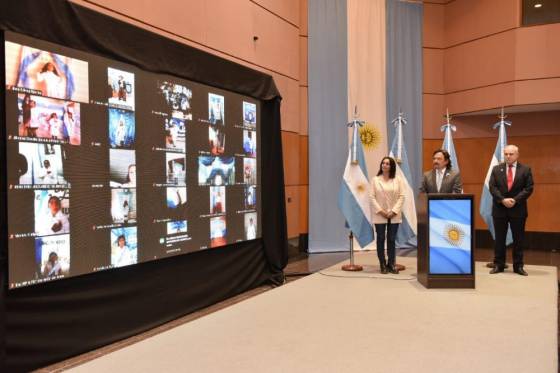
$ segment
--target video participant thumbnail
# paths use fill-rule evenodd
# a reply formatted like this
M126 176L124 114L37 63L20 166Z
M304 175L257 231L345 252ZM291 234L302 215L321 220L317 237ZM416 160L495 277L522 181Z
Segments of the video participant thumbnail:
M183 233L187 233L187 220L179 220L175 221L172 221L167 223L167 235L170 235Z
M186 131L185 124L184 120L173 118L167 119L166 117L165 122L165 138L166 148L180 151L185 152L186 148Z
M254 185L246 185L244 189L244 206L246 210L256 209L256 186Z
M131 265L137 263L137 227L127 227L125 228L116 228L111 230L111 265L114 267L121 267Z
M35 200L34 204L35 222L35 233L40 236L47 235L61 234L70 232L69 212L69 190L34 190Z
M219 155L224 153L225 147L225 132L218 126L209 125L209 142L210 150L213 155Z
M244 158L243 161L244 179L244 183L249 184L257 184L256 158Z
M166 81L158 81L159 93L160 93L169 109L172 113L172 117L184 120L192 120L192 111L191 107L192 95L192 90L182 85Z
M136 189L111 189L111 212L113 223L126 224L135 223L137 215L136 196Z
M224 110L224 96L219 95L211 93L209 93L208 98L208 108L209 122L214 125L225 125Z
M19 185L66 185L67 183L64 177L63 166L64 153L61 145L53 144L41 144L37 143L19 142L19 154L23 156L24 161L18 169Z
M110 149L110 186L116 188L120 187L123 188L132 188L136 187L136 175L135 152L132 150Z
M59 235L44 237L39 237L35 238L35 254L38 271L39 273L37 277L42 278L51 278L61 276L68 276L70 269L70 234L62 234L64 235Z
M235 182L235 166L234 157L223 157L199 156L199 168L198 177L199 185L210 185L214 186L229 185L233 185Z
M245 126L248 126L252 128L256 128L256 104L243 101L243 122Z
M214 186L209 188L210 190L210 214L221 214L226 212L226 190L225 186Z
M227 244L226 237L227 233L226 224L226 220L225 216L220 216L218 217L210 218L210 247L216 247L223 246Z
M88 63L84 61L28 46L6 41L5 45L6 63L6 88L18 87L30 89L38 92L43 96L85 103L89 103L89 90Z
M185 155L180 153L166 153L166 167L167 183L170 184L180 186L186 186L186 162Z
M246 155L252 157L256 157L256 132L254 131L243 130L243 149Z
M135 121L134 112L121 109L109 108L108 112L109 118L109 141L111 148L129 148L134 145L135 135Z
M256 238L257 234L257 214L258 213L254 212L252 213L248 213L244 215L244 223L245 237L247 240L251 240Z
M109 67L108 70L108 103L117 107L124 108L134 111L135 109L135 93L134 74L129 72Z
M26 94L18 94L18 135L21 137L50 139L58 140L67 142L73 145L80 145L81 141L80 114L80 104L77 103Z
M168 187L166 191L166 195L167 207L171 209L178 209L182 207L186 206L187 200L187 187Z

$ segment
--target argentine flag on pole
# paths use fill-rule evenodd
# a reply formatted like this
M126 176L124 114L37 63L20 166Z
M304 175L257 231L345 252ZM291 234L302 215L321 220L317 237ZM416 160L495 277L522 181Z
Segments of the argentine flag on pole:
M489 190L489 181L493 167L504 161L504 149L507 144L506 125L511 127L511 122L505 120L503 108L500 117L500 121L493 126L494 129L499 128L499 135L496 147L488 169L483 188L479 211L484 221L485 221L492 236L495 240L495 233L492 216L492 206L493 198ZM506 246L513 242L511 230L509 227L506 240Z
M371 223L371 213L369 195L369 182L362 144L357 127L361 124L355 119L352 124L354 126L352 141L338 196L338 205L346 220L346 224L353 233L360 246L364 247L371 243L374 239L373 227Z
M402 126L407 123L401 111L398 115L392 122L396 128L395 137L393 140L389 156L395 159L397 165L396 170L396 174L403 182L405 188L404 195L404 202L402 208L402 222L397 232L396 243L397 248L416 247L417 243L416 239L417 231L417 217L415 205L415 194L411 184L412 179L406 151L404 144Z
M452 131L456 131L456 126L451 124L450 121L451 117L447 109L446 118L448 122L441 127L441 131L444 132L444 138L442 146L442 149L446 150L450 154L450 158L453 170L460 171L458 161L455 150L452 135Z

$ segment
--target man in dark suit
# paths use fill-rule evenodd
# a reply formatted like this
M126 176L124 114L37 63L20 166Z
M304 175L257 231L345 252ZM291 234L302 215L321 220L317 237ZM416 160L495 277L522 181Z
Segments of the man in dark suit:
M459 172L452 170L450 155L446 150L440 149L433 152L433 170L424 173L420 190L421 193L462 193L462 185Z
M506 237L509 223L513 237L513 264L514 272L520 275L527 276L527 272L523 269L523 245L526 219L528 215L527 210L527 200L533 191L533 182L531 168L516 161L520 155L517 146L509 145L504 148L505 162L494 167L489 181L489 190L493 197L492 215L495 231L495 248L494 267L489 273L494 274L504 271L506 258Z

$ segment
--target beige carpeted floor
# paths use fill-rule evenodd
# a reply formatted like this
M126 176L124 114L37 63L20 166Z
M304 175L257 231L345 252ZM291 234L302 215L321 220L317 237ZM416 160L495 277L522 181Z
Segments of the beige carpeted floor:
M399 258L398 262L407 265L408 270L398 275L380 275L373 253L357 253L356 262L366 265L363 273L348 273L340 270L338 265L260 295L74 368L75 372L316 372L539 372L557 372L557 297L558 287L556 267L526 266L530 277L523 277L509 272L490 276L483 263L477 263L476 290L427 290L415 280L416 258Z

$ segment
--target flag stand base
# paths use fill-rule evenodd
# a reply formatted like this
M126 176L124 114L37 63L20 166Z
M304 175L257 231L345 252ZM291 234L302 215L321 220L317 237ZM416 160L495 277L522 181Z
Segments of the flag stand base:
M353 264L346 264L341 267L343 271L362 271L363 269L363 267L359 265Z
M353 239L353 234L351 230L349 235L350 251L350 264L346 264L341 267L342 271L351 271L355 272L364 270L363 269L363 267L354 263Z
M406 266L397 263L396 265L395 263L395 267L398 271L402 271L406 270Z

